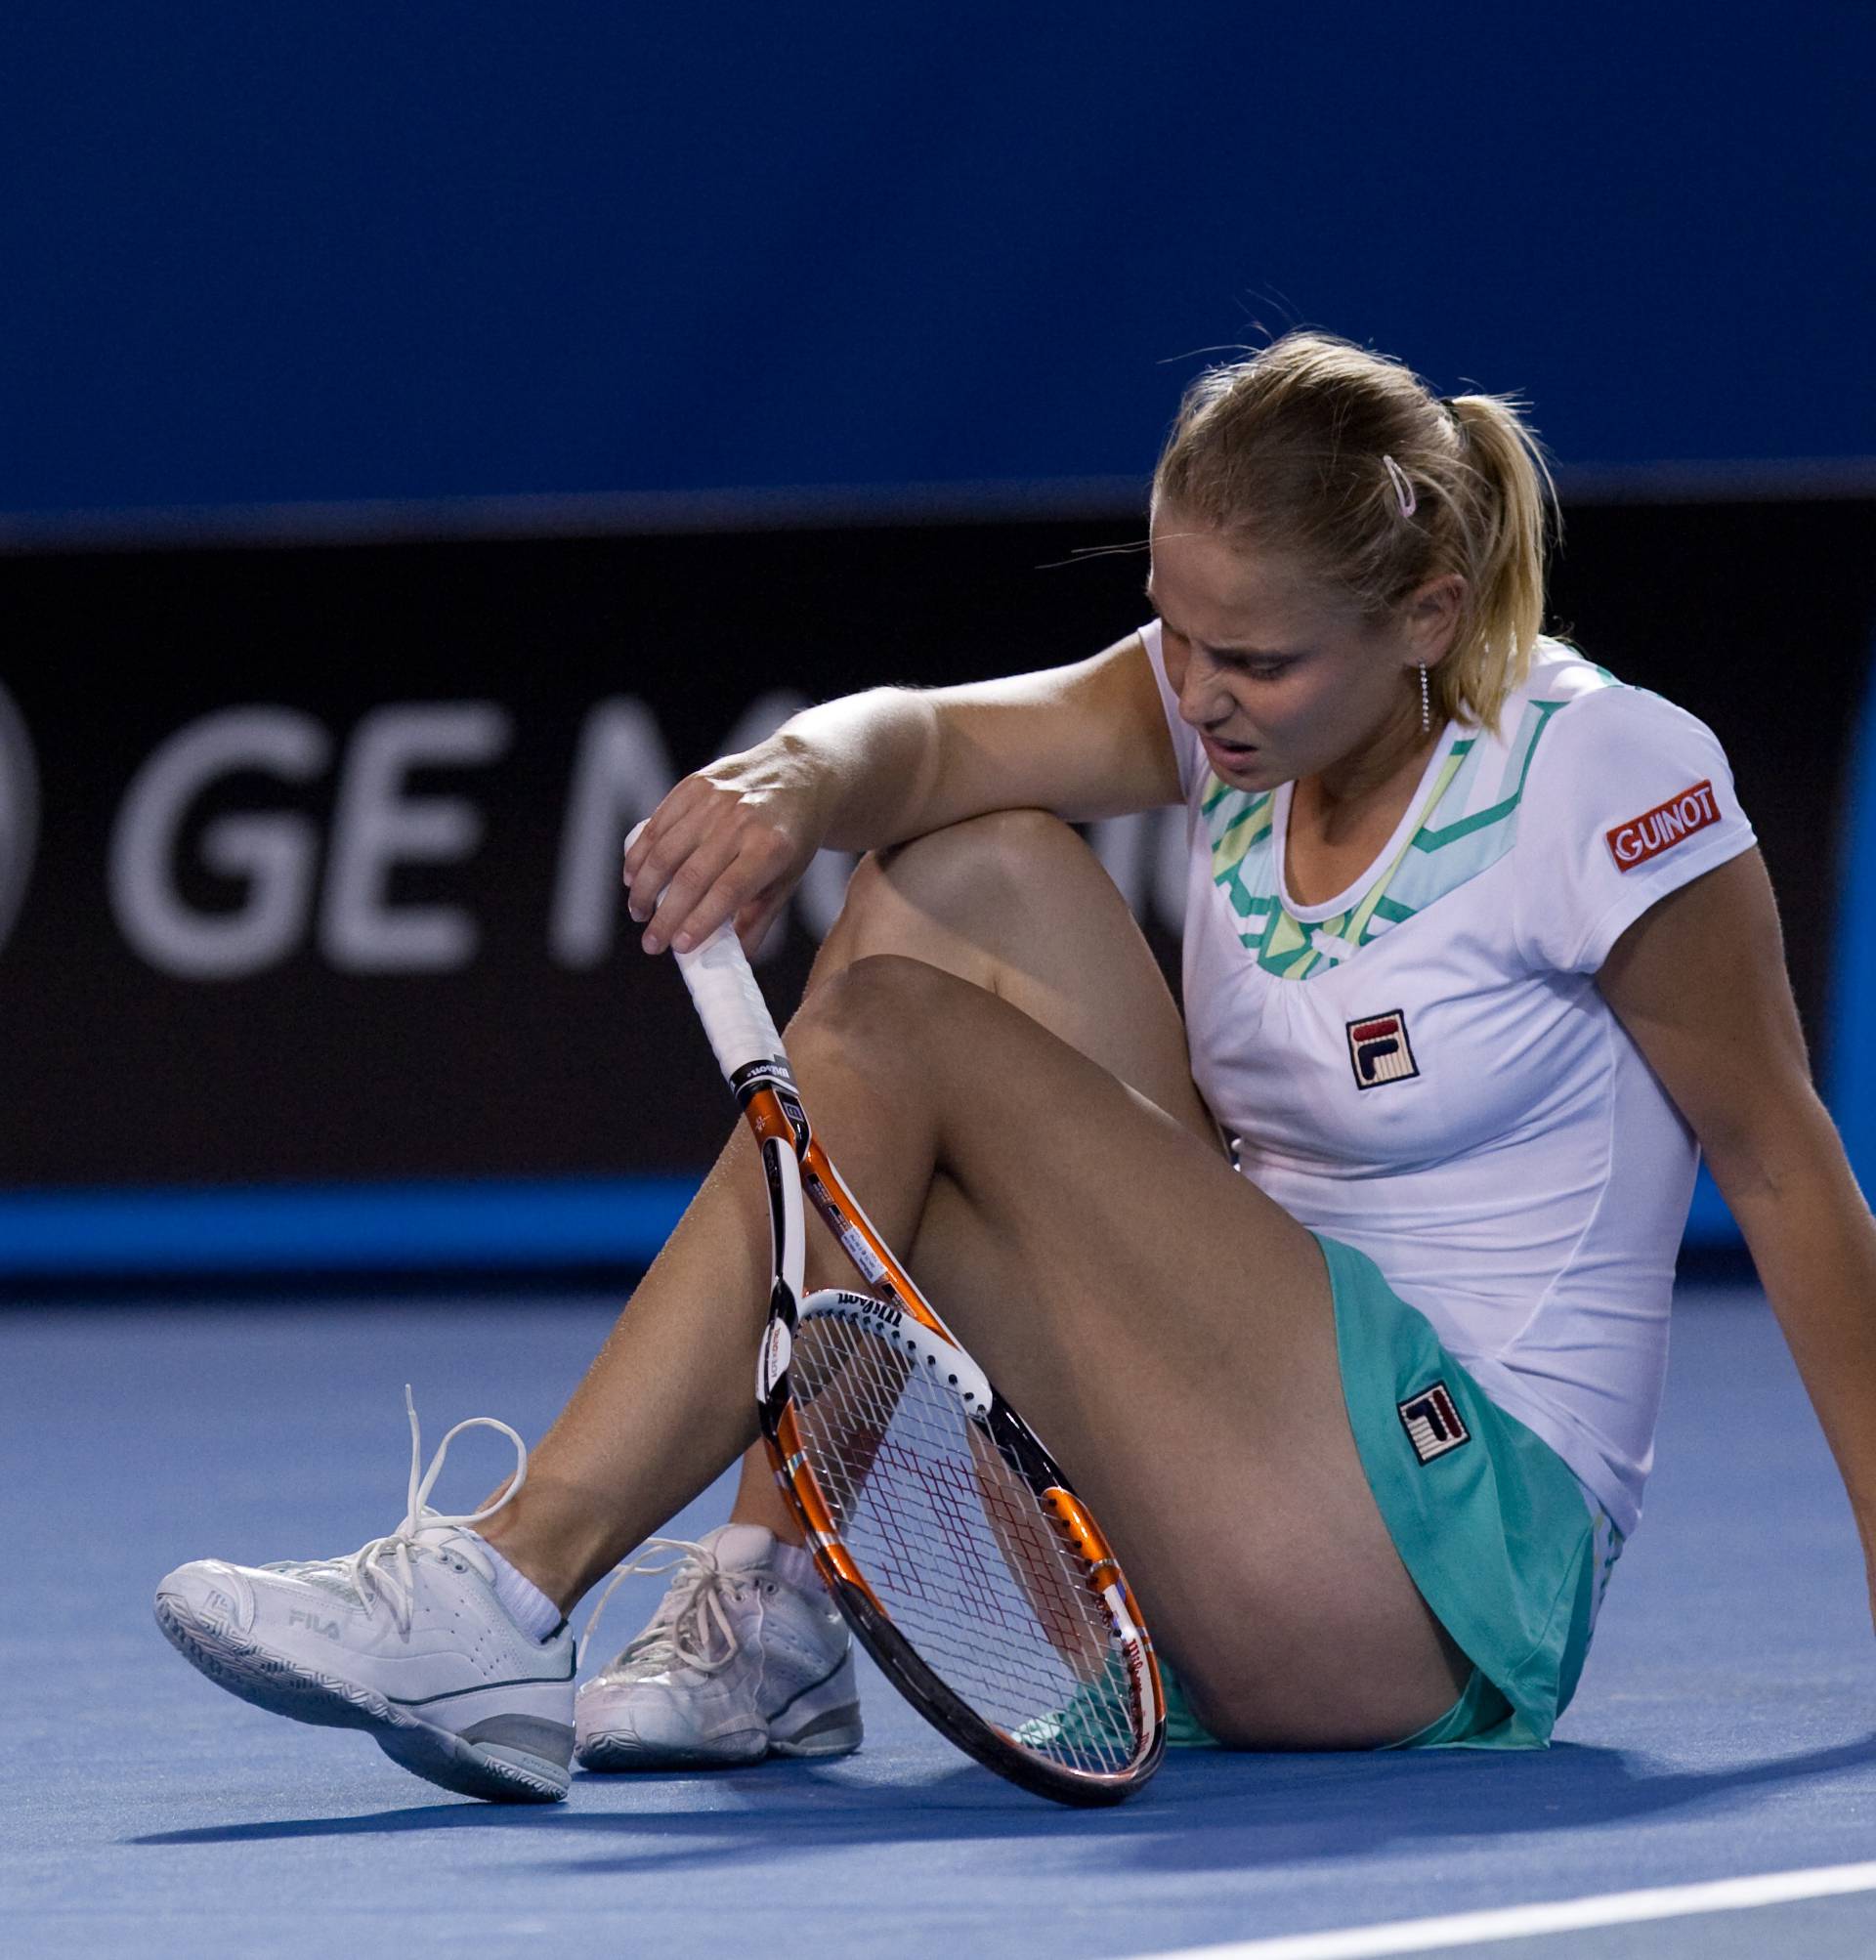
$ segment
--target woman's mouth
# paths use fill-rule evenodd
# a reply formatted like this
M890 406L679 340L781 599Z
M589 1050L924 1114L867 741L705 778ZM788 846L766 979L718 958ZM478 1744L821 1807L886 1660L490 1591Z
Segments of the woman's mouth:
M1229 770L1242 769L1259 752L1255 745L1230 742L1203 732L1201 741L1215 768Z

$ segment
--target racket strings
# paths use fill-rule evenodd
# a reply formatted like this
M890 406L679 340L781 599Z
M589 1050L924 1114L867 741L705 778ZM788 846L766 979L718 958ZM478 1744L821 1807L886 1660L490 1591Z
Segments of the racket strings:
M1115 1774L1129 1767L1138 1742L1116 1629L1077 1546L952 1388L867 1324L830 1314L809 1317L798 1329L789 1371L795 1417L805 1461L858 1567L904 1638L977 1714L1038 1754L1085 1772Z

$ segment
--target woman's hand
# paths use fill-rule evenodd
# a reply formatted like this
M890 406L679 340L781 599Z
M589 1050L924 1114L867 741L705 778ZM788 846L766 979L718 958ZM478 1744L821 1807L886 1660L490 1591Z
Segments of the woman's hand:
M1118 815L1181 801L1178 769L1149 658L1140 636L1132 633L1100 655L1073 665L943 689L876 688L806 708L767 740L689 776L675 788L628 842L623 872L646 951L690 950L730 917L746 952L753 953L823 844L857 853L892 846L992 810L1038 807L1076 820Z
M623 870L632 919L649 923L641 939L645 952L656 955L670 945L687 952L731 917L745 951L752 957L826 836L832 787L825 767L781 734L744 752L720 759L681 781L628 840Z

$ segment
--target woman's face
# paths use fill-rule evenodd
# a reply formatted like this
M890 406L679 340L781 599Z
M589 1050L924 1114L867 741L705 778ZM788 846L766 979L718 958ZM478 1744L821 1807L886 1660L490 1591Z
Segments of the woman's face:
M1218 531L1182 520L1176 508L1158 506L1153 515L1148 595L1162 621L1165 663L1184 720L1199 733L1212 770L1232 788L1260 790L1414 747L1420 734L1415 646L1395 621L1363 622L1351 609L1301 578L1292 564Z

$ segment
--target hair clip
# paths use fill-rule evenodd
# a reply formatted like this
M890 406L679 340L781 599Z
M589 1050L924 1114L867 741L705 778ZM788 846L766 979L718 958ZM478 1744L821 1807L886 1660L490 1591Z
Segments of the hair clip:
M1417 496L1407 477L1390 454L1386 454L1382 459L1393 482L1402 516L1411 518L1417 510Z

